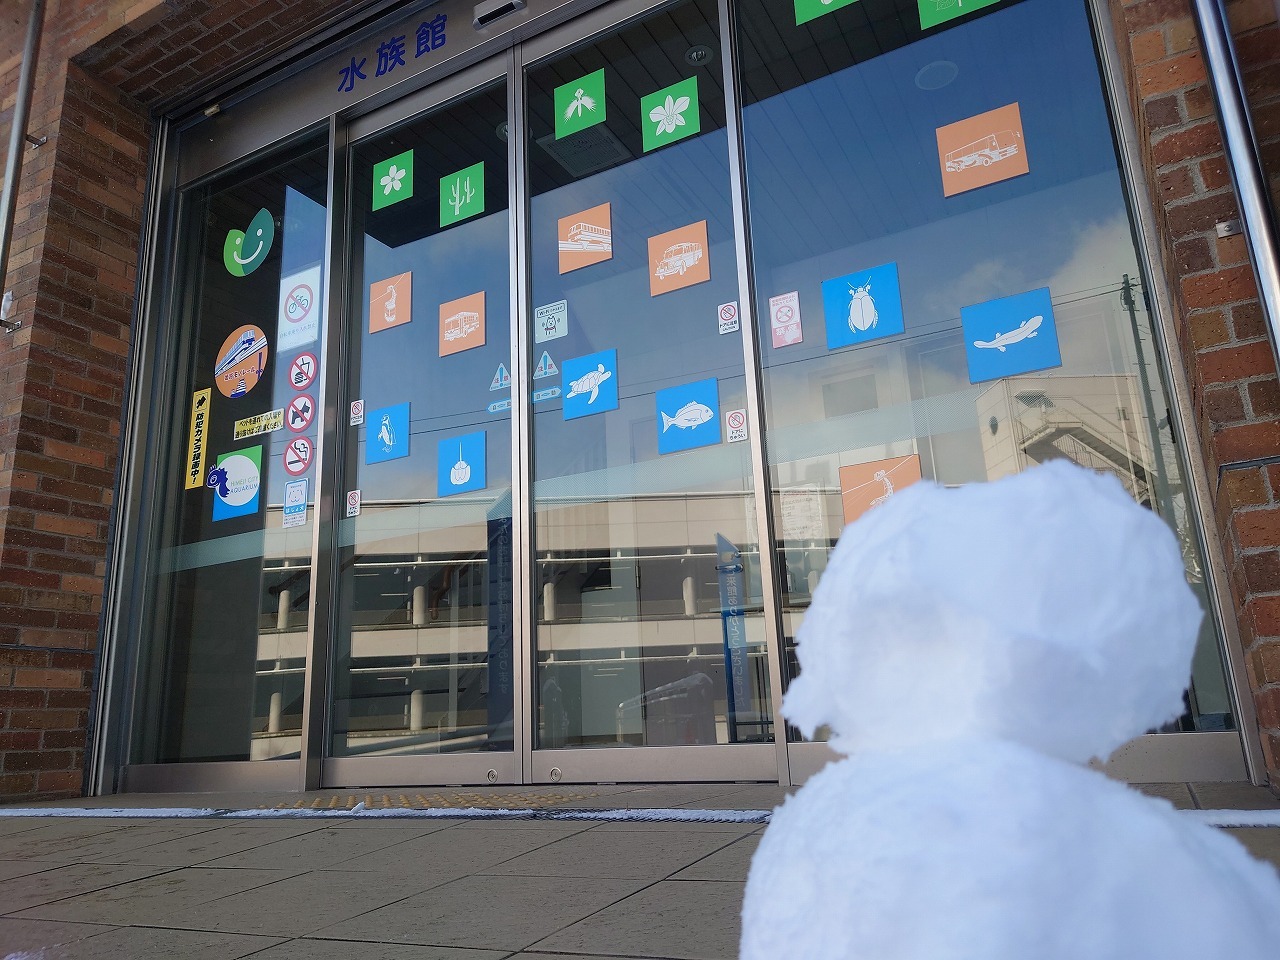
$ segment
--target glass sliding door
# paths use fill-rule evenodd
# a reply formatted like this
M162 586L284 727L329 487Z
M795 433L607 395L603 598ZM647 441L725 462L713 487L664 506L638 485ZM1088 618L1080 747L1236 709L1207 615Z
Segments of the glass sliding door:
M534 778L715 778L713 748L722 746L742 778L776 776L750 450L745 440L746 374L741 334L735 321L738 286L718 17L714 0L689 0L557 54L527 70L530 301L530 343L534 522L535 698ZM684 760L641 759L635 747L685 747Z
M502 755L500 779L515 777L512 573L510 275L506 81L498 77L402 123L356 141L349 151L350 273L338 553L339 581L330 750L336 759L430 755L434 760L375 775L406 782L483 778L490 762L482 758L478 775L447 761L447 755Z

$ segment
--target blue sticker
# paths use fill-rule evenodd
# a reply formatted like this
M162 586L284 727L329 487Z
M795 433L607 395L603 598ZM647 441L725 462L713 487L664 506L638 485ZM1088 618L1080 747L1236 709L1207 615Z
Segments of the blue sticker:
M904 333L904 321L897 267L897 263L887 263L870 269L823 281L822 292L828 350Z
M443 497L468 491L484 489L487 485L486 470L486 432L480 431L461 436L440 440L438 446L437 473L437 496Z
M562 382L565 387L563 407L563 417L567 420L618 409L619 403L616 350L608 350L563 361Z
M261 444L218 456L216 463L207 477L206 485L214 489L212 520L218 521L236 517L256 514L258 510L261 475Z
M717 378L709 379L661 390L656 393L658 440L658 452L663 454L721 443L721 433Z
M1046 287L962 308L961 317L971 384L1061 366L1062 362L1049 289Z
M410 454L409 442L410 402L369 411L366 419L367 428L365 464L372 464L406 457Z

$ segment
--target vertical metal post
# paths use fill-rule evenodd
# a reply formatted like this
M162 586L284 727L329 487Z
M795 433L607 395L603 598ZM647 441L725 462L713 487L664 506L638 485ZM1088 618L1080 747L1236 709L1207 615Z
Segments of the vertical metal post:
M736 18L729 0L718 0L721 35L721 53L725 95L726 121L739 293L739 319L744 355L746 389L763 602L766 643L768 654L770 694L779 783L791 784L786 727L780 712L783 693L784 636L776 562L774 524L764 436L760 353L754 309L754 286L751 263L740 94L737 75Z
M1210 85L1216 103L1224 137L1227 165L1240 205L1247 247L1256 277L1274 358L1280 369L1280 263L1277 259L1277 228L1260 163L1258 143L1251 121L1229 24L1222 0L1194 0L1193 7L1203 46Z
M532 425L530 383L530 347L531 287L529 265L529 196L527 170L526 88L521 45L508 52L508 181L511 216L510 250L511 280L511 387L513 551L514 657L514 745L520 782L531 782L533 741L536 734L534 686L537 682L534 649L536 638L535 607L534 511L532 491L533 462L531 441Z
M5 289L8 259L11 242L28 116L38 57L44 14L44 0L33 0L13 114L8 152L4 174L3 197L0 203L0 293Z

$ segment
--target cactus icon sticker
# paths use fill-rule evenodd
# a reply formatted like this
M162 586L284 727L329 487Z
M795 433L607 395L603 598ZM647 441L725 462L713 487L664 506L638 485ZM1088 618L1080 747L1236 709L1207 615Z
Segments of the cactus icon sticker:
M228 232L224 244L224 263L227 269L233 276L243 277L253 272L264 262L272 246L275 230L273 217L267 209L263 208L256 213L245 232L233 229Z

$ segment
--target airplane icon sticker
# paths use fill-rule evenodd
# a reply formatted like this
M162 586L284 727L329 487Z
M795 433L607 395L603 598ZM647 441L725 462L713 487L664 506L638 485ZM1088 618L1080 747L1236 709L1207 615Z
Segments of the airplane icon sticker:
M971 384L1062 366L1062 360L1049 288L1045 287L963 308L961 318Z

